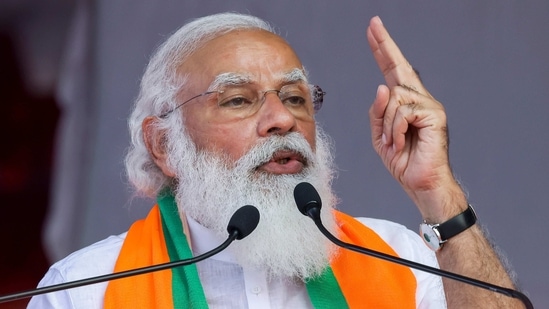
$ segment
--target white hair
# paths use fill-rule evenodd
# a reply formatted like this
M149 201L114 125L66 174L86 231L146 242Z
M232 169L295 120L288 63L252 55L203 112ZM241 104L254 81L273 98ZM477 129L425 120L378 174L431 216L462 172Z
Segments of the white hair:
M300 132L292 132L282 135L274 134L258 139L254 146L236 161L228 158L226 154L197 150L185 128L175 128L168 133L167 142L169 150L168 161L178 180L173 189L181 216L187 216L213 232L221 240L227 237L227 224L235 211L243 205L252 205L258 208L261 215L260 223L251 235L233 245L228 249L240 266L264 270L269 279L278 278L295 278L305 280L320 275L338 251L336 247L320 232L313 221L299 214L293 194L295 186L301 182L308 182L316 188L322 200L322 221L326 228L333 233L338 229L333 212L337 199L331 185L335 174L331 139L319 128L316 132L316 144L315 151ZM305 163L301 172L294 174L274 175L256 168L271 160L278 151L291 151L299 154Z
M142 123L147 116L161 115L177 107L177 97L187 82L188 76L178 73L177 69L198 49L211 40L234 30L247 29L253 29L264 30L276 34L273 28L266 22L256 17L235 13L222 13L196 19L183 26L172 35L160 46L152 57L141 80L140 91L133 110L128 121L131 139L131 144L125 160L127 176L139 194L154 197L161 190L170 184L171 178L162 173L148 152L143 138ZM158 130L167 130L174 127L182 127L184 120L181 116L160 118L154 124Z

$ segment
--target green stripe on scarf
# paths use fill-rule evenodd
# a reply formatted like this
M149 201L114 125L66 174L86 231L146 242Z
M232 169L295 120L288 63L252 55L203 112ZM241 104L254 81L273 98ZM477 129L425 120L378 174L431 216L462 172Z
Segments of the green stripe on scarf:
M332 308L342 309L349 308L333 272L329 266L321 275L312 279L308 279L306 282L306 286L308 293L314 308L319 309L334 309Z
M192 258L192 253L183 230L183 225L180 218L174 197L170 193L161 195L158 199L162 220L162 226L170 261ZM174 308L191 308L196 309L209 308L206 299L199 277L195 263L191 265L177 267L172 269L172 289Z

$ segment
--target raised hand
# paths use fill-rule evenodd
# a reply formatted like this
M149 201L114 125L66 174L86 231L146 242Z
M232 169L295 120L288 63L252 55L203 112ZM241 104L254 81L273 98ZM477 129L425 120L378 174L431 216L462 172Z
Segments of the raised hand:
M368 41L375 59L386 80L386 85L379 85L375 100L369 111L373 146L394 178L398 180L419 208L425 219L441 220L464 210L467 206L463 198L459 196L462 192L452 174L448 160L448 147L447 124L445 111L441 103L434 99L423 85L419 77L390 36L379 17L373 17L367 30ZM447 190L452 190L452 196L457 194L462 203L453 203L447 206L433 201L447 198Z
M448 140L446 115L442 104L433 98L422 83L419 77L394 42L378 17L373 17L367 30L367 38L375 59L385 78L386 85L380 85L375 99L369 111L373 146L391 173L400 183L419 209L424 219L430 223L441 223L462 212L467 208L467 201L463 191L453 176L448 159ZM441 268L489 282L509 287L514 286L506 270L479 228L475 225L446 242L444 248L436 253ZM448 308L520 308L520 302L494 293L463 285L451 280L443 279Z

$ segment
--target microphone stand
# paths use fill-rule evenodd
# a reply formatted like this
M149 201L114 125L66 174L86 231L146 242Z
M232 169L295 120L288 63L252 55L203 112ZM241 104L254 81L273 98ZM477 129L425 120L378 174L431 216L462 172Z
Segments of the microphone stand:
M306 211L306 215L310 217L318 227L322 234L335 244L343 248L360 253L416 269L440 276L448 278L482 288L521 300L527 309L534 309L533 305L526 295L518 291L511 289L495 285L475 279L429 266L405 259L397 257L373 250L361 247L341 241L329 232L324 226L321 221L320 214L320 207L318 206L309 207Z
M258 225L260 218L260 214L256 207L249 205L245 205L236 210L230 219L227 228L229 236L221 245L201 255L188 259L164 263L105 275L73 281L22 292L0 296L0 303L66 289L78 287L132 276L144 274L156 271L164 270L175 267L189 265L201 261L214 255L227 248L233 241L242 239L250 234Z
M210 251L192 258L149 266L105 275L68 282L40 288L3 296L0 296L0 303L30 297L37 295L88 285L118 279L134 276L167 269L175 267L189 265L201 261L218 253L225 249L236 239L240 236L239 230L235 229L230 232L230 233L228 238L222 244Z

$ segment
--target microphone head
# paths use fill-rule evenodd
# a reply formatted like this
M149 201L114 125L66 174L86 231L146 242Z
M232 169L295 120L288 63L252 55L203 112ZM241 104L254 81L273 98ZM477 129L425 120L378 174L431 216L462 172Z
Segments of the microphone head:
M258 224L260 219L260 214L256 207L250 205L246 205L238 209L232 216L228 224L227 229L228 233L231 234L235 231L237 231L239 235L235 238L239 240L247 236L254 231Z
M312 207L316 207L320 209L322 205L321 199L317 191L311 184L306 182L302 182L297 185L294 189L294 197L297 206L300 212L306 216L309 216L308 212Z

